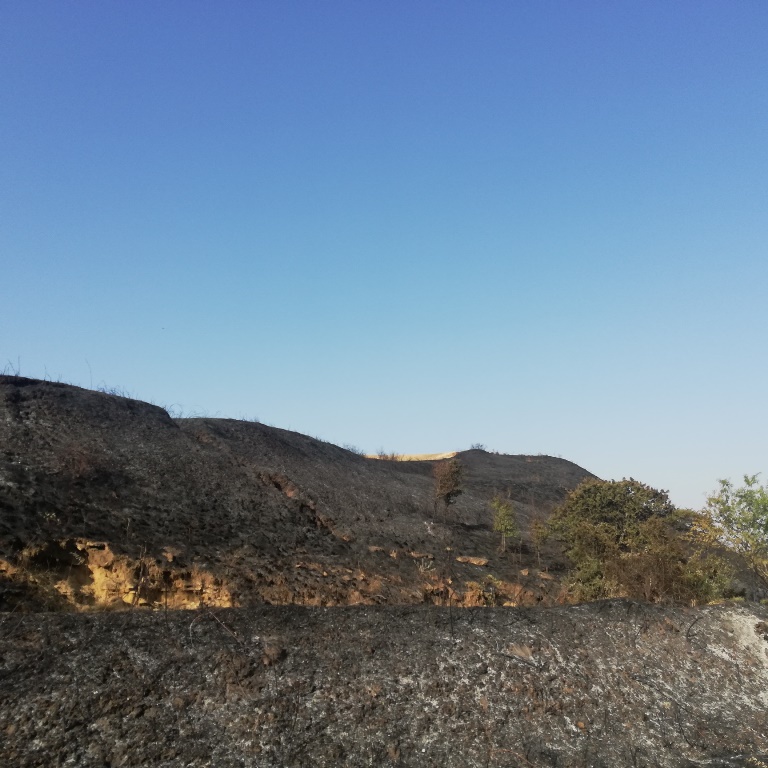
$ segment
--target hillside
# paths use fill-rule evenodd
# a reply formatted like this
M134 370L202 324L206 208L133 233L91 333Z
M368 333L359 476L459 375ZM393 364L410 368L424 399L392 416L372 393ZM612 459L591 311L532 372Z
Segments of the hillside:
M207 606L391 604L529 604L552 601L558 593L558 553L546 552L540 561L525 543L519 551L500 555L487 502L496 491L511 496L525 531L536 514L544 518L589 472L565 460L542 456L504 456L473 449L456 454L465 469L465 492L447 514L433 512L433 461L384 461L369 459L317 439L253 422L224 419L172 419L163 409L147 403L57 383L0 376L0 607L6 610L138 605L173 608Z
M455 454L465 469L464 493L454 507L434 515L433 460L393 461L368 458L307 436L251 422L222 419L172 419L163 409L139 401L61 384L5 376L0 381L0 763L19 768L133 768L364 766L508 768L758 768L768 761L768 609L754 604L685 608L614 600L565 607L559 603L562 566L557 549L534 552L527 531L589 473L569 462L545 456L504 456L473 449ZM492 529L488 501L497 491L510 497L526 532L522 548L502 554Z

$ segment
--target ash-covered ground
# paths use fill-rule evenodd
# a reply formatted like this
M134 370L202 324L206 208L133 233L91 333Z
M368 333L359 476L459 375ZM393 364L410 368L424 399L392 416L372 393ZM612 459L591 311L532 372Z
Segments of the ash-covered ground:
M768 611L762 607L729 605L692 609L672 608L615 600L560 608L454 609L431 607L277 607L161 612L147 610L78 614L7 614L0 616L0 765L21 768L151 766L161 768L218 767L395 766L484 767L759 766L768 761Z

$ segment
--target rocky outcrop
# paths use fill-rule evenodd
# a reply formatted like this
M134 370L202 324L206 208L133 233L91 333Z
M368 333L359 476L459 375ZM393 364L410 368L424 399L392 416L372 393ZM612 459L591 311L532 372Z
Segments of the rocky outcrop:
M674 609L617 600L554 609L322 608L284 607L186 612L148 612L137 609L116 613L3 615L0 620L0 764L18 768L150 766L154 768L356 766L593 768L713 766L759 766L768 760L768 616L765 608L728 605L695 609Z

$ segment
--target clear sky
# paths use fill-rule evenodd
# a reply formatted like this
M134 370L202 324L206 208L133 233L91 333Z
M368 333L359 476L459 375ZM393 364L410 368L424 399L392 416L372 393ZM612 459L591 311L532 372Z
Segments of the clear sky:
M25 1L0 4L0 366L87 386L118 386L136 397L201 415L247 417L363 449L415 453L464 449L477 442L502 452L559 454L606 478L632 477L669 491L676 504L699 507L720 478L768 470L768 4L763 0L452 2L350 2Z

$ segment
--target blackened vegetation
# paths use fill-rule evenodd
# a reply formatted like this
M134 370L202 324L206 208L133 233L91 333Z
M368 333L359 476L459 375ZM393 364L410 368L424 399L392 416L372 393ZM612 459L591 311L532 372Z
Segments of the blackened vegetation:
M436 462L378 461L304 435L248 421L206 418L172 419L164 409L137 400L56 383L0 375L0 611L116 606L143 607L284 604L326 605L441 602L447 599L472 605L482 600L478 586L486 573L468 561L456 562L457 557L488 558L487 571L510 586L506 593L495 590L499 604L554 600L558 583L537 578L540 562L515 560L498 554L488 501L497 489L511 492L524 525L537 514L545 515L590 473L566 461L546 457L500 456L477 450L463 452L454 460ZM435 498L434 468L447 469L447 483ZM433 514L436 497L441 509L450 501L450 514ZM545 553L544 562L555 572L559 561ZM526 564L537 567L527 578L518 573ZM59 548L70 555L50 558ZM449 559L447 568L429 567Z

